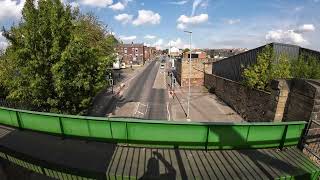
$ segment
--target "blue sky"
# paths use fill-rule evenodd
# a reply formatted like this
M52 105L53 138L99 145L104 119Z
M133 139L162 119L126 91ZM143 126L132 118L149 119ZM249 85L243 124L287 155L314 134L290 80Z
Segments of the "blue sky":
M98 16L101 21L109 26L116 36L126 42L144 43L161 48L167 48L170 44L179 48L183 48L188 46L188 36L182 30L189 30L193 31L193 46L199 48L253 48L266 43L274 41L300 45L312 49L320 50L320 0L163 0L159 1L155 0L83 0L73 1L67 1L74 6L79 6L83 12L91 12ZM0 0L0 24L7 26L19 20L19 11L23 4L23 0ZM0 47L5 45L4 39L0 37Z

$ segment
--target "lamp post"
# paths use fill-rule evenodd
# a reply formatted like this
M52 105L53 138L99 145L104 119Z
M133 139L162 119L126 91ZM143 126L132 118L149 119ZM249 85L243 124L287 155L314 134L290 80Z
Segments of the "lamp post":
M191 66L192 60L191 62L192 50L192 31L183 31L189 34L190 36L190 46L189 61L189 86L188 97L187 112L187 121L190 121L190 106L191 90L191 72L192 64Z

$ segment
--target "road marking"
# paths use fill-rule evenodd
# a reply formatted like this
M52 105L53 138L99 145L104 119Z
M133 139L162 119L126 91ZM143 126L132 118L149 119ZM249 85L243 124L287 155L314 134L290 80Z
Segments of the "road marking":
M146 115L149 107L147 103L146 107L145 114Z
M168 117L168 121L171 121L171 118L169 108L169 102L167 102L167 109Z
M131 116L135 116L137 113L139 109L140 102L138 102L137 107L135 112L134 110L134 114Z
M139 111L136 112L143 115L145 114Z

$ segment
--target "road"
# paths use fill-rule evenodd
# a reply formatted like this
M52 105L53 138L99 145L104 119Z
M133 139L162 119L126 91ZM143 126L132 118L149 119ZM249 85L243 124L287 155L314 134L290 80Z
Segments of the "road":
M164 69L160 69L160 62L156 61L151 61L148 65L129 82L127 83L125 88L118 98L112 105L111 111L108 115L112 117L132 117L144 119L150 119L167 120L170 113L168 113L168 93L166 87L165 79L166 73Z

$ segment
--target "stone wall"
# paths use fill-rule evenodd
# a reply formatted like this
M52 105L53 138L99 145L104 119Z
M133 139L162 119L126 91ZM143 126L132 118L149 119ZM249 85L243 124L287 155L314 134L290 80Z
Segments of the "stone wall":
M288 101L287 110L285 116L286 121L292 121L303 120L307 121L312 120L320 121L320 81L304 80L298 79L294 79L291 83L291 88Z
M305 145L315 154L320 154L320 80L291 79L289 80L273 80L270 85L271 93L250 89L237 82L211 74L205 74L204 79L204 84L210 91L215 94L230 106L246 120L250 122L262 121L266 122L270 121L274 122L289 121L307 121L308 123L307 127L309 127L305 134L301 145ZM320 164L320 160L315 157L315 156L304 148L304 153L317 163Z
M320 154L320 80L304 80L294 79L291 83L291 89L288 100L287 104L287 110L285 114L285 121L294 121L301 120L308 121L309 130L306 133L304 139L304 144L315 154ZM320 159L318 159L311 153L304 148L304 153L309 156L312 160L320 165Z
M221 99L230 106L246 120L250 122L265 121L273 121L267 115L267 110L270 109L270 104L269 102L271 98L271 93L266 92L257 90L253 90L248 88L237 82L217 76L210 74L205 73L204 78L204 85L208 88L210 92L214 93Z

